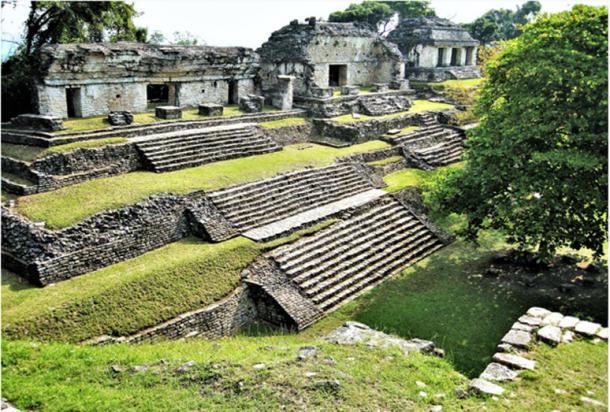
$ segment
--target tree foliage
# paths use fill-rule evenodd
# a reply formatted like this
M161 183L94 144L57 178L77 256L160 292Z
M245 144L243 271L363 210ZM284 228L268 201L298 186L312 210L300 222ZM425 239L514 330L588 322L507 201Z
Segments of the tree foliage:
M378 31L382 34L386 34L390 25L393 20L398 21L406 18L422 16L436 16L435 11L431 8L429 0L424 0L420 1L367 1L352 4L345 10L331 13L328 20L332 22L355 22L367 25L372 29Z
M479 126L471 131L465 153L466 167L451 171L437 181L428 196L428 202L439 210L465 214L467 225L460 234L474 241L482 228L498 229L506 233L509 241L522 247L538 247L541 259L549 258L558 247L589 248L601 254L606 235L608 179L607 159L608 97L608 46L607 7L576 6L570 11L543 16L527 26L521 36L509 42L504 50L487 65L488 78L482 89L476 109L482 120Z
M541 5L539 1L531 0L517 7L516 11L505 9L493 9L487 12L472 23L463 25L473 37L485 44L488 44L497 41L506 40L514 38L521 34L521 27L531 21L536 14L541 11Z
M138 15L133 6L123 2L83 1L77 2L55 1L32 1L25 24L23 41L15 54L2 63L2 102L2 120L8 120L19 113L32 112L34 95L32 80L39 76L39 52L45 45L58 43L136 41L145 42L147 29L136 27L132 19Z

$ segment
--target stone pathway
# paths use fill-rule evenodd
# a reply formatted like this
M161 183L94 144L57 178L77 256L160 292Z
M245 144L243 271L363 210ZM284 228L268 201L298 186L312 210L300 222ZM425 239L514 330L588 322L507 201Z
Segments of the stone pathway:
M373 189L331 203L302 212L247 231L242 235L255 241L260 242L280 236L282 234L307 225L313 222L324 220L324 219L348 209L360 206L377 199L388 193L378 189Z
M532 307L514 323L512 327L502 339L498 347L498 353L493 355L492 361L481 374L478 378L471 381L469 388L470 394L498 396L504 393L505 389L496 383L516 380L521 370L534 370L537 362L520 355L527 350L535 340L541 341L553 346L571 342L576 334L586 338L597 338L607 341L607 329L596 323L581 320L575 317L564 315L558 312L552 312L544 308ZM604 406L601 402L594 400L588 403L596 402ZM584 403L588 400L581 399Z

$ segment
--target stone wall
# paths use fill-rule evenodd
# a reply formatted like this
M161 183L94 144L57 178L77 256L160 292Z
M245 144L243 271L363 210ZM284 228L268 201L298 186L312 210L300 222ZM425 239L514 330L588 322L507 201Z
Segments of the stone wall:
M283 146L294 144L307 142L312 137L314 129L312 123L308 122L306 124L289 126L277 128L263 128L261 129L264 136L273 140Z
M394 113L406 110L411 106L410 91L392 91L388 92L364 94L347 96L338 96L324 99L307 97L300 97L295 99L295 103L300 107L306 108L312 117L328 118L353 113L367 113L371 110L375 111L375 115Z
M386 133L391 129L401 129L407 126L418 125L418 116L415 114L407 114L387 119L376 119L351 123L341 123L320 119L314 119L313 122L317 133L322 136L330 137L349 142L353 144L369 140L378 138Z

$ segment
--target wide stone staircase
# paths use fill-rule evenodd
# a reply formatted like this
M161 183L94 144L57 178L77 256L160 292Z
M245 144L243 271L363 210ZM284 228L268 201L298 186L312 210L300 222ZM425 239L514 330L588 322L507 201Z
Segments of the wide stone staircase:
M450 135L443 141L435 145L419 149L415 149L411 150L411 156L420 163L425 164L432 168L448 165L459 161L463 151L463 139L458 135Z
M260 238L251 236L257 240L273 237L288 230L322 218L346 208L357 206L378 197L381 191L374 188L369 180L353 164L342 164L323 168L307 169L279 175L272 178L235 186L209 193L208 196L219 211L238 231L247 233L248 230L268 225L274 226L268 228L269 235L260 234ZM302 221L294 221L293 216L303 216ZM322 211L317 215L311 211ZM337 208L328 207L337 204Z
M302 294L309 299L323 312L331 311L397 272L441 248L444 244L424 223L399 201L390 196L386 196L372 203L372 207L363 207L361 212L344 221L319 232L313 236L279 248L269 253L269 258L276 262L285 275L300 289Z
M163 172L192 167L212 162L267 153L282 150L278 144L262 135L258 127L254 124L238 124L236 125L220 126L176 131L140 137L132 139L143 155L147 164L156 172Z

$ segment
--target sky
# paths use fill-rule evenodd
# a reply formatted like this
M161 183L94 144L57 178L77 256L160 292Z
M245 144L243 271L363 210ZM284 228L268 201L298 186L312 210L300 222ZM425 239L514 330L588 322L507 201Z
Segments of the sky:
M138 26L148 27L150 33L160 30L166 38L172 39L174 31L189 32L209 45L218 46L242 46L256 48L268 39L271 33L295 19L302 20L307 17L312 16L327 18L331 12L344 9L355 0L171 0L132 0L137 11L143 14L134 20ZM431 0L432 6L440 17L447 18L458 23L466 23L472 21L492 8L503 8L514 9L526 0ZM11 41L19 40L29 8L29 1L18 0L16 8L10 6L2 8L2 37L1 54L3 59L15 46ZM554 12L569 9L575 4L583 3L598 6L607 5L607 0L541 0L543 11Z

